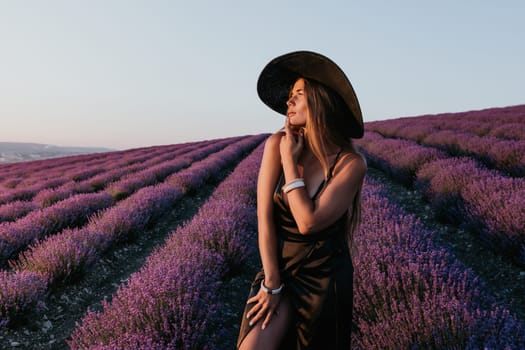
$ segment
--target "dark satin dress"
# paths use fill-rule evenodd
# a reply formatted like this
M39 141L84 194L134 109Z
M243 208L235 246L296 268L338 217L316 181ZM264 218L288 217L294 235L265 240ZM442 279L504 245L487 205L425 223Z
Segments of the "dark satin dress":
M284 180L282 175L274 195L274 211L277 233L279 240L279 264L282 281L285 285L283 291L289 298L294 311L292 323L280 349L321 349L325 350L338 349L350 350L350 341L353 304L353 268L345 237L347 217L346 213L328 228L313 234L300 234L290 210L283 200L281 189ZM250 327L246 318L246 314L254 304L248 304L244 311L237 346L239 346L244 338L254 326ZM262 270L256 276L251 286L249 298L256 295L260 288L260 284L264 277ZM331 178L334 166L338 158L337 156L330 170L328 179L322 182L312 200L316 198Z

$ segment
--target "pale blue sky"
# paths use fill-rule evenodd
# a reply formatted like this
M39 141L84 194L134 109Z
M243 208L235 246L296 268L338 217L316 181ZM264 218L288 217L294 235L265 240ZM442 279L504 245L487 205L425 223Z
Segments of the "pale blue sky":
M303 49L317 51L330 57L345 70L357 93L366 121L432 113L451 112L523 104L525 97L525 1L404 1L227 1L118 1L104 0L76 1L16 1L0 0L0 141L33 142L72 146L98 146L122 149L276 131L282 124L284 119L259 102L255 88L258 73L270 59L286 52Z

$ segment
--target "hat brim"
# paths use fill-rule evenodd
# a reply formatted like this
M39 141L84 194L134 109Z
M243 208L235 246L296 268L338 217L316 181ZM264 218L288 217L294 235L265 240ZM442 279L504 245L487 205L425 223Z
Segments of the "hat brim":
M349 118L349 130L345 130L348 135L353 138L362 138L364 131L362 115L358 100L350 81L340 67L327 57L317 53L308 51L296 51L275 58L266 65L259 76L257 84L257 91L260 98L263 102L273 110L281 114L286 115L287 107L286 103L290 89L296 80L301 77L309 80L313 80L331 89L342 98L350 113Z

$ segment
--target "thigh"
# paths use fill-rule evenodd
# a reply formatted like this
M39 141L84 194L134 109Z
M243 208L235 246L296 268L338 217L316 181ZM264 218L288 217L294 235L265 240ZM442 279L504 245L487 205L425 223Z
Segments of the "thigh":
M247 350L262 349L267 350L274 349L278 349L279 346L290 325L292 317L292 310L290 302L286 295L283 296L278 309L278 313L272 317L267 327L263 331L261 328L263 320L259 320L250 330L242 342L239 348L241 350Z

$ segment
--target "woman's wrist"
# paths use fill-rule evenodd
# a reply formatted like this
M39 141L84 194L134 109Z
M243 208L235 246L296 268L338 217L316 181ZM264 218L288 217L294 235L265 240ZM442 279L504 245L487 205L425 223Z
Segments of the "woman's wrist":
M282 191L285 193L287 193L293 190L301 187L305 187L304 179L302 178L296 178L284 184L286 185L282 186Z
M263 281L264 281L264 285L270 289L277 289L281 284L280 278L273 278L266 276L265 277Z
M284 286L284 283L282 283L276 288L271 288L265 285L265 281L264 278L261 282L261 291L262 289L265 293L273 295L277 295L280 294Z
M296 161L291 157L287 157L282 159L282 163L283 169L288 170L286 169L292 170L297 167L296 165Z
M296 163L292 161L283 161L283 171L285 178L285 180L290 181L297 178L300 178L299 172Z

